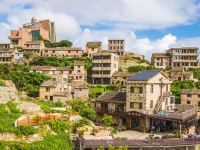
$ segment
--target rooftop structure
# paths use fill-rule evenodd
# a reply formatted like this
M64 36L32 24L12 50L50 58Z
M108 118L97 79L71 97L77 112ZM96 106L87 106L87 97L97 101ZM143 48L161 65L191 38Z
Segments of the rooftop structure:
M102 42L87 42L86 46L86 50L88 57L92 57L93 54L101 52L102 48Z

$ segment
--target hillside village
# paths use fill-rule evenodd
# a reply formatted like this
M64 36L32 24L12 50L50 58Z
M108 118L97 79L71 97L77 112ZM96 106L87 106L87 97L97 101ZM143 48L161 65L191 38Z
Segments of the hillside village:
M200 65L198 57L199 55L197 47L176 47L166 50L166 53L153 53L150 62L142 55L127 51L124 39L108 39L108 48L104 51L101 41L88 41L85 47L74 47L72 42L65 40L56 42L55 23L48 19L40 21L37 17L33 17L30 23L25 24L18 29L11 30L9 37L10 43L0 43L0 149L64 149L90 150L114 149L125 150L130 148L144 150L149 146L154 147L164 150L166 145L176 148L193 149L200 140Z

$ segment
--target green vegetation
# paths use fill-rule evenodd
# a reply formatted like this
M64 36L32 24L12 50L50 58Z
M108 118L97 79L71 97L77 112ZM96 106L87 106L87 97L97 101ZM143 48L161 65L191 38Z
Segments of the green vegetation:
M62 67L69 66L73 67L74 66L74 62L77 61L83 61L85 62L85 66L87 70L91 70L92 66L91 59L87 57L88 58L68 58L64 57L60 58L54 57L38 57L34 58L32 62L31 61L30 65L35 66L49 66Z
M107 115L105 113L101 121L104 126L109 127L112 125L112 116L111 115Z
M37 129L31 126L20 126L16 128L15 129L15 134L18 136L22 136L22 135L26 136L33 135L37 133Z
M71 41L65 40L63 40L59 42L50 42L46 41L45 43L45 47L51 48L52 47L71 47L73 45Z
M5 82L2 80L0 80L0 86L6 86Z
M81 127L85 126L86 125L90 125L90 121L88 119L84 118L80 120L73 123L71 129L73 133L76 133L78 128Z
M11 101L6 104L0 104L0 117L1 115L0 122L0 133L18 133L18 129L15 128L14 125L15 120L21 116L21 115L18 109L17 110L17 105Z
M146 66L148 67L144 66L130 66L132 67L128 67L128 72L135 73L145 70L158 70L153 66Z
M76 100L74 100L70 102L72 106L73 110L74 110L80 113L80 115L90 120L95 120L96 118L96 113L94 109L92 108L88 102Z
M20 150L58 150L56 149L63 150L72 150L72 142L69 135L66 133L59 133L61 134L53 135L49 135L45 136L43 140L42 141L38 141L30 143L20 142L15 141L13 142L0 141L0 149Z
M45 113L49 113L53 111L49 108L54 107L63 107L64 106L62 102L58 101L59 102L54 102L39 100L34 101L36 102Z
M33 72L29 72L29 66L28 66L21 64L0 64L0 71L1 69L0 77L1 79L10 80L15 84L16 88L20 91L25 91L29 97L30 96L34 97L38 96L39 91L39 87L42 82L50 79L49 77L42 74Z
M186 71L192 71L194 74L194 78L200 80L200 68L190 68Z
M109 145L108 148L108 150L128 150L128 147L126 146L115 147L111 145ZM107 150L102 146L97 149L98 150Z
M181 89L193 89L197 88L198 83L196 83L192 80L187 80L183 81L180 81L172 83L171 87L171 91L172 93L175 97L176 103L180 104L180 93Z
M90 92L90 98L94 99L98 97L102 94L106 92L111 92L116 91L117 93L118 89L118 86L114 85L96 85L98 86L93 85L95 86L90 86L90 90L89 88Z
M69 127L69 122L68 121L56 120L54 121L50 121L46 123L51 127L51 128L54 132L58 133L62 133L66 131L64 130L69 130L70 126Z

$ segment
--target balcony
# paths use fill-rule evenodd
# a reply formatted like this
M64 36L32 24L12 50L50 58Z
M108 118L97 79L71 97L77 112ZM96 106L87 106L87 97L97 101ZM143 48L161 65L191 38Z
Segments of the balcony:
M189 106L181 105L176 105L176 109L178 109L172 112L165 112L161 114L162 113L154 114L150 115L158 118L164 118L172 120L178 120L185 121L192 118L196 117L197 113L197 108L195 108L191 106L187 105ZM184 108L184 107L188 107L189 108Z
M92 77L95 78L111 78L111 75L109 74L92 74Z
M99 71L103 70L106 71L110 71L111 69L111 67L92 67L92 70L95 71Z
M15 36L11 35L13 36L8 36L9 39L21 39L21 37L19 36Z
M111 63L111 60L109 59L94 59L93 58L92 63Z

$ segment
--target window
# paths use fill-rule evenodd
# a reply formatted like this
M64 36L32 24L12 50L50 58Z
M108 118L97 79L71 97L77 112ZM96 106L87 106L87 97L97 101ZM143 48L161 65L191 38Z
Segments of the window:
M130 108L134 108L134 103L132 102L130 102Z
M134 93L134 87L130 87L130 93Z
M32 31L32 40L39 40L40 36L40 32L38 31Z
M78 65L78 68L80 68L80 65Z
M191 102L189 101L187 101L187 104L191 104Z
M151 100L150 103L150 107L152 110L153 106L153 100Z
M197 96L200 98L200 95Z
M80 73L80 70L77 70L78 73Z
M139 109L142 109L142 103L139 103Z
M48 96L45 96L45 99L48 100Z
M166 92L168 92L168 84L166 84Z
M139 94L143 94L143 87L139 87Z
M187 94L187 97L192 97L192 95L191 94Z
M153 93L153 85L151 85L150 93Z
M46 87L46 92L50 92L50 88L48 87Z

